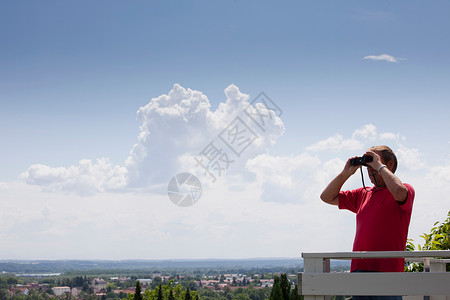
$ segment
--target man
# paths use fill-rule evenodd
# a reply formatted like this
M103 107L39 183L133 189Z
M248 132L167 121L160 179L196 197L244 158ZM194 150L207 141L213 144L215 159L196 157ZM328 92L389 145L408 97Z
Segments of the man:
M372 161L367 163L367 172L374 187L368 189L362 188L346 191L341 191L343 184L362 166L355 166L351 164L351 159L347 160L344 169L329 183L320 196L323 201L329 204L336 205L341 209L346 209L356 213L356 232L352 251L404 251L406 244L415 191L411 185L404 183L394 174L397 167L397 159L392 149L386 146L375 146L368 149L365 155L372 157ZM404 272L404 259L393 258L395 259L352 259L351 272Z

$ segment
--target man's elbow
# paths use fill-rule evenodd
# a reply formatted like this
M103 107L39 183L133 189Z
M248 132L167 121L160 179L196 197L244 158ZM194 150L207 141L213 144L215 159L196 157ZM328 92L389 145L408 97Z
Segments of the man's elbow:
M396 189L393 194L394 198L397 202L404 203L407 199L408 193L408 189L407 191L406 187L403 186Z
M326 203L328 204L337 205L338 203L338 196L332 196L334 197L324 194L323 192L320 196L321 200Z

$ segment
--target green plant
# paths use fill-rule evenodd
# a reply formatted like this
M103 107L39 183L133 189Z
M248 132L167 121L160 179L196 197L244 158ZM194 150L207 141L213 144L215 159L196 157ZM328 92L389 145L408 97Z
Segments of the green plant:
M419 243L417 247L420 251L434 250L450 250L450 240L449 236L450 230L450 210L447 215L447 219L443 222L435 222L432 227L429 234L424 234L419 236L425 240L423 247ZM412 262L405 266L405 272L423 272L423 263ZM411 239L407 241L406 250L409 251L413 251L416 249ZM450 265L447 265L447 271L450 271Z
M449 236L450 228L450 212L449 210L447 218L443 223L438 222L434 223L433 228L431 229L429 234L424 234L420 236L426 240L422 248L419 244L419 250L450 250L450 240Z

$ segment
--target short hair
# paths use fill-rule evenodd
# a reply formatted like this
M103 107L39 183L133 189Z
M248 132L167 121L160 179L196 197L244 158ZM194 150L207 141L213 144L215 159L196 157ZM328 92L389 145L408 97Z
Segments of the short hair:
M373 146L368 149L379 154L382 159L384 163L386 163L393 159L394 161L393 169L392 171L393 173L396 171L398 163L397 158L393 150L389 147L385 145L380 145L376 146Z

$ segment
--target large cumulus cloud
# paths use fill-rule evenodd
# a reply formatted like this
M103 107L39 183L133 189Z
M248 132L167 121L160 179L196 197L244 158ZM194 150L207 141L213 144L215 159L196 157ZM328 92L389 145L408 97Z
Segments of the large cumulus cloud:
M248 122L251 118L251 114L245 112L253 112L257 109L265 114L265 124L264 132L259 132L256 139L246 153L244 160L264 152L269 147L273 145L278 137L284 132L284 124L273 112L265 108L261 103L257 103L253 106L249 106L250 96L241 92L237 86L231 85L225 89L226 100L218 105L216 110L212 111L208 97L201 92L175 84L168 94L164 94L150 100L148 104L138 109L137 118L140 123L140 131L136 144L131 147L129 156L122 165L112 165L107 158L98 159L93 162L89 159L82 158L78 165L54 167L40 164L32 165L19 176L29 184L40 186L49 191L57 191L74 192L80 194L89 194L106 191L120 191L126 189L145 189L151 187L166 185L171 177L185 168L195 166L194 156L218 136L237 116Z

